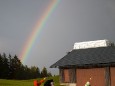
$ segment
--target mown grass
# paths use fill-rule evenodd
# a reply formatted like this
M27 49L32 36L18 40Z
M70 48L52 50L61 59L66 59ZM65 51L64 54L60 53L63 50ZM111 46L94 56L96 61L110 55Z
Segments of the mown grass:
M33 81L36 79L26 80L12 80L0 79L0 86L33 86ZM53 79L54 81L54 86L62 86L60 85L59 84L59 76L55 76L53 77L48 77L47 80L49 79ZM43 78L39 78L36 80L41 80ZM43 85L44 84L40 85L43 86Z

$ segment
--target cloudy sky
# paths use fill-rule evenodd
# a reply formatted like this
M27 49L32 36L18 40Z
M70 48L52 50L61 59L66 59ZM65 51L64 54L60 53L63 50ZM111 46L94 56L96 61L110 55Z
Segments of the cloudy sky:
M61 0L57 6L53 11L46 22L45 26L44 26L36 40L37 40L34 44L29 55L24 62L25 65L32 66L34 65L39 67L40 68L47 67L49 71L55 74L59 73L58 72L58 69L53 69L49 68L50 66L64 56L68 51L72 50L74 43L77 42L89 41L107 39L113 42L115 42L115 0ZM0 53L1 53L5 52L8 56L9 52L11 55L15 55L19 56L23 49L25 43L28 39L36 23L40 18L49 5L54 0L0 0Z

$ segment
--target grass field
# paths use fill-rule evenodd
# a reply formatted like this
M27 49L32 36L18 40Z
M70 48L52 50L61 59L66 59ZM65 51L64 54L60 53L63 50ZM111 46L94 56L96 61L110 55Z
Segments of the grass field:
M10 80L0 79L0 86L33 86L33 81L36 79L28 80ZM59 83L59 76L54 76L56 77L50 77L46 79L53 79L54 81L54 86L60 86ZM41 78L37 79L37 80L41 80L39 79ZM43 85L44 84L40 85L43 86Z

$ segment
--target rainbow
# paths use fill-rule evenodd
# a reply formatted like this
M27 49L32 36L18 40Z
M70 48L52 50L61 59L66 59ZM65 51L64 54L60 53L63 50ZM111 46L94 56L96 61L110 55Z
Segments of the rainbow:
M48 19L57 6L60 1L61 0L52 0L52 2L50 3L45 11L42 16L38 21L33 29L33 30L28 39L27 40L27 41L24 46L24 48L23 48L21 53L19 57L20 57L21 62L24 63L26 59L26 57L27 59L33 46L37 38L38 37L39 37L40 32L41 32L45 25Z

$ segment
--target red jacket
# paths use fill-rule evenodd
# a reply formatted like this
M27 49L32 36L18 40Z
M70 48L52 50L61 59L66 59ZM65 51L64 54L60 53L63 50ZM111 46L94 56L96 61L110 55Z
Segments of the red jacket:
M46 80L40 80L39 82L36 80L34 80L34 86L39 86Z

